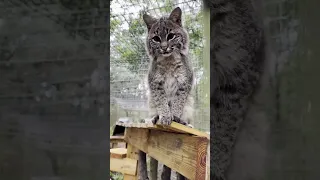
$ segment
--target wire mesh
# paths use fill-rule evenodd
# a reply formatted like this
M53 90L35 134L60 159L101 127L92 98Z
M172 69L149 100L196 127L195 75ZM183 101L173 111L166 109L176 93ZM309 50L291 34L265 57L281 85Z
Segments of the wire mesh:
M275 72L280 72L287 64L289 59L289 55L294 51L297 45L299 25L300 25L298 13L298 0L271 0L264 3L265 6L266 18L264 19L269 28L267 30L271 36L273 48L275 55L276 59L277 69Z
M209 131L209 106L204 103L205 93L204 89L209 87L209 83L205 86L203 73L204 69L203 46L204 48L202 1L194 1L196 0L184 1L179 0L173 1L147 0L113 0L111 3L111 29L110 76L110 85L111 111L112 123L118 118L122 116L128 116L136 120L142 119L147 117L147 103L145 78L147 74L149 64L149 59L146 53L145 48L146 27L142 19L142 14L147 13L155 17L160 17L165 14L169 14L176 6L182 8L184 26L189 34L190 42L190 50L189 55L193 65L196 78L195 93L194 91L195 101L195 121L193 122L196 128L203 130Z
M9 163L0 174L0 179L7 179L14 174L22 177L14 177L14 179L26 178L31 179L43 175L42 170L49 170L53 167L53 176L60 176L56 169L65 170L71 166L58 164L54 168L57 158L68 159L86 158L93 163L83 168L74 168L73 176L79 176L79 179L89 177L93 179L106 178L105 168L107 164L94 159L93 155L103 160L107 143L105 134L108 127L108 116L106 105L108 103L106 59L109 53L109 27L108 23L109 5L108 1L85 1L35 0L30 1L18 0L2 0L0 4L0 120L0 147L0 164ZM7 162L2 161L11 154L15 154L23 156L16 160L8 158ZM78 154L78 158L65 155L69 153ZM93 176L98 173L102 176L98 178ZM88 160L84 160L81 164L86 164ZM36 155L37 159L29 159ZM41 167L41 171L34 170ZM14 163L21 164L17 167ZM88 173L88 169L93 171Z
M303 27L301 21L301 15L298 10L299 1L295 0L271 0L265 2L265 7L267 15L265 21L268 25L269 29L268 30L272 39L273 54L272 58L274 61L272 70L273 76L271 86L272 106L268 107L272 110L269 112L271 125L269 155L270 167L268 167L268 179L289 179L293 177L301 177L301 179L308 179L308 174L313 171L309 169L304 156L305 152L300 147L306 147L305 131L301 123L302 119L296 120L293 117L286 119L287 114L294 116L292 112L287 112L293 109L294 105L288 102L296 102L290 91L296 92L296 78L300 75L296 76L294 74L299 74L298 64L303 62L304 56L302 60L297 54L301 54L302 48L298 48L302 41L299 42L300 31ZM275 167L273 162L282 162ZM288 75L288 71L292 73L291 75ZM295 159L295 157L303 157L301 158Z

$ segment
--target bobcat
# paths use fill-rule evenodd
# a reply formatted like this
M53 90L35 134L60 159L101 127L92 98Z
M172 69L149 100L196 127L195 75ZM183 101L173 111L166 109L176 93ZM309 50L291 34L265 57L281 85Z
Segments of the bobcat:
M193 99L191 92L193 85L193 71L188 58L188 35L182 26L181 20L182 10L178 7L171 12L169 17L164 16L158 19L146 14L143 15L143 19L147 27L148 31L146 42L146 46L147 52L150 58L150 66L148 74L149 98L149 109L151 120L154 124L170 125L172 121L176 121L187 126L191 122L193 115ZM144 152L139 152L139 172L142 180L147 180L146 155ZM170 179L171 173L171 169L164 165L161 177L163 180ZM178 178L183 179L183 176L178 174ZM156 161L152 157L150 161Z
M211 80L211 95L210 99L211 107L211 114L212 118L210 123L211 141L210 163L211 167L210 179L217 180L224 180L228 177L227 174L231 159L233 147L237 137L237 133L247 113L251 100L258 89L263 72L265 60L265 34L253 8L251 0L207 0L206 5L210 8L211 18L210 23L211 39L210 48L211 64L213 64Z

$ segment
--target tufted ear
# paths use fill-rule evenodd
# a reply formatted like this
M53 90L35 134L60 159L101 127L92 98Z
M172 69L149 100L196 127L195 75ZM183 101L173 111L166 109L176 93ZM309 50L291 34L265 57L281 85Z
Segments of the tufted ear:
M157 20L151 16L150 16L146 14L144 14L143 17L143 19L145 23L147 26L148 30L150 30L153 24L156 23Z
M174 9L171 13L169 17L170 21L171 20L180 26L182 26L181 20L182 12L180 8L178 7Z

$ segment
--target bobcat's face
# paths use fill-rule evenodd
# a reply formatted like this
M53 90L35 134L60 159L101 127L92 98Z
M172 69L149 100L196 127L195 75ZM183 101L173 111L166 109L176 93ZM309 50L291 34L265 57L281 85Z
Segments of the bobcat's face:
M146 44L149 55L156 57L160 56L167 57L174 53L178 53L186 54L188 50L188 37L186 31L182 28L181 21L181 8L177 8L172 11L169 17L163 17L159 19L156 19L150 16L145 14L143 17L146 24L148 28L148 33L147 40Z

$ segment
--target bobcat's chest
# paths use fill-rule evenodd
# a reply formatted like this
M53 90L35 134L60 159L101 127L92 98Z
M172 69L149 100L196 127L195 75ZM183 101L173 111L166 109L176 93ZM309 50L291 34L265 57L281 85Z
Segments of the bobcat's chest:
M169 57L165 59L161 59L158 65L159 69L158 69L163 83L163 87L167 95L168 98L173 97L175 96L178 89L179 85L183 80L184 75L183 70L183 65L180 58Z
M167 73L169 74L165 74L164 79L164 89L167 95L167 96L171 97L175 95L178 88L178 84L177 77L172 73Z

